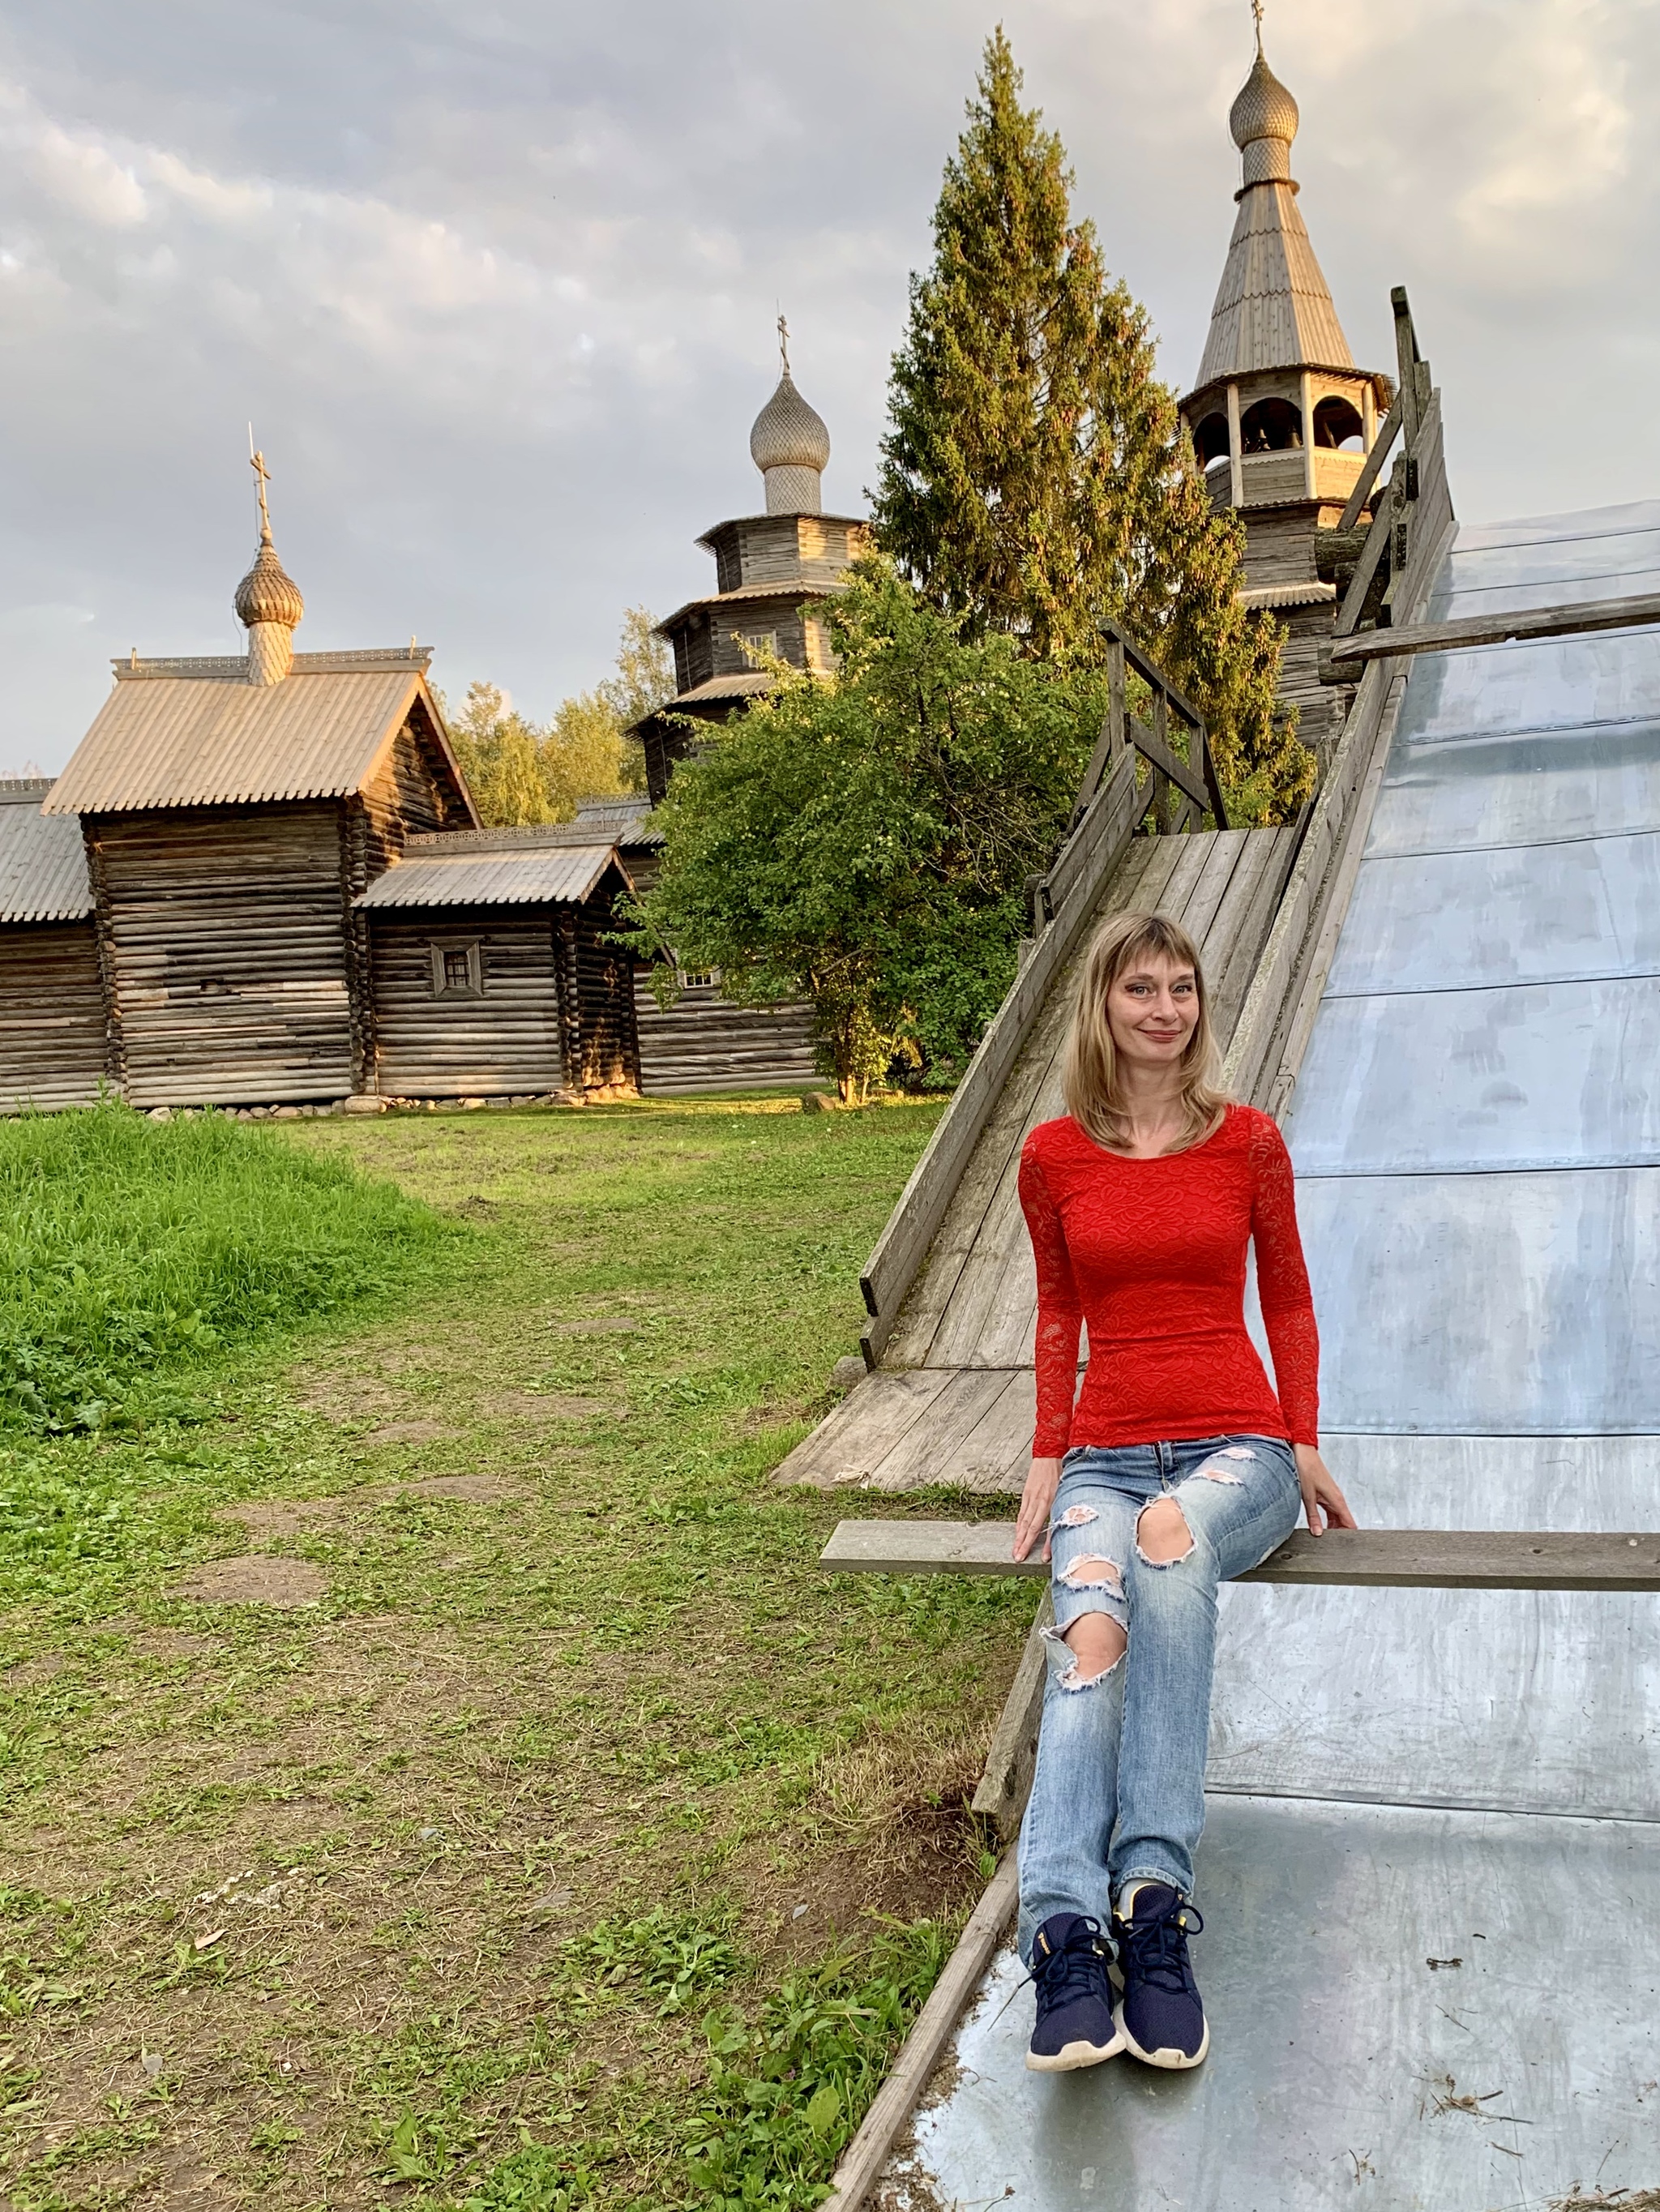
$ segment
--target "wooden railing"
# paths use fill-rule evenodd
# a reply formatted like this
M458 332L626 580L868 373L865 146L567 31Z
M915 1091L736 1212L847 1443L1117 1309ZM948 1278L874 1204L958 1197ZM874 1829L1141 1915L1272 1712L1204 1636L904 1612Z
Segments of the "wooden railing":
M1347 671L1323 647L1322 674L1335 682L1360 680L1323 783L1225 1063L1224 1085L1236 1095L1278 1115L1294 1087L1347 908L1403 689L1402 663L1385 645L1393 626L1416 623L1452 535L1455 522L1443 451L1441 399L1419 349L1406 292L1398 287L1392 293L1402 381L1337 531L1316 534L1316 557L1323 572L1348 578L1335 629L1339 638L1353 635L1362 620L1376 627L1376 655ZM1335 559L1324 541L1341 539L1374 495L1382 465L1398 438L1402 448L1365 532L1350 528Z
M871 1321L860 1343L867 1365L874 1369L995 1101L1060 971L1073 952L1134 835L1145 824L1152 834L1180 834L1202 827L1207 815L1225 829L1227 817L1202 716L1124 631L1105 624L1109 708L1079 791L1067 832L1047 872L1029 881L1034 925L1013 986L983 1036L861 1274L860 1285ZM1132 672L1147 689L1150 720L1130 712L1128 684ZM1186 747L1185 758L1171 742L1179 732Z

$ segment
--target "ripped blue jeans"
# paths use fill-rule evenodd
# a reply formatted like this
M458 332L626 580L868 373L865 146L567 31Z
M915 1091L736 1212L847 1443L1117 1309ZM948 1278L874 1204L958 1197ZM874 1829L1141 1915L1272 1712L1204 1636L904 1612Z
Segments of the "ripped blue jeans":
M1035 1931L1055 1912L1088 1913L1110 1930L1110 1905L1131 1881L1152 1880L1191 1895L1194 1850L1201 1831L1218 1584L1258 1565L1292 1533L1301 1495L1292 1447L1279 1439L1240 1436L1113 1448L1080 1447L1067 1454L1050 1517L1055 1629L1046 1632L1049 1666L1034 1784L1019 1838L1019 1952L1030 1967ZM1073 1621L1091 1611L1110 1615L1128 1637L1124 1656L1107 1671L1085 1679L1063 1636ZM1174 1498L1192 1540L1184 1554L1164 1565L1147 1560L1135 1541L1140 1513L1164 1497Z

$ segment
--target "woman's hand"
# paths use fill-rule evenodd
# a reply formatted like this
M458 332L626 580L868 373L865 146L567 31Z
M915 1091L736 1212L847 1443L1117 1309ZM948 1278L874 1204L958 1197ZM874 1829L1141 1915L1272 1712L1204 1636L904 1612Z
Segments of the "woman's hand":
M1023 1491L1011 1555L1016 1560L1026 1559L1040 1534L1043 1539L1043 1558L1047 1560L1050 1555L1048 1530L1050 1510L1060 1480L1061 1462L1059 1457L1033 1458Z
M1316 1448L1298 1443L1292 1448L1309 1531L1316 1537L1323 1534L1327 1526L1353 1529L1358 1525L1341 1489L1332 1477Z

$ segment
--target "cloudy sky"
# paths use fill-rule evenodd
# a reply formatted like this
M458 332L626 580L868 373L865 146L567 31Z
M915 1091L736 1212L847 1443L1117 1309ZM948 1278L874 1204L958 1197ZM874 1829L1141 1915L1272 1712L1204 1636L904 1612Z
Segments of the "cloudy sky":
M487 676L536 716L605 673L625 605L665 611L710 582L698 532L759 501L746 431L774 380L774 315L789 313L798 380L832 428L826 504L856 508L873 475L888 360L995 0L11 0L0 35L0 629L8 690L0 773L61 766L106 689L112 654L240 650L229 595L253 548L246 424L267 452L277 547L307 599L302 649L429 641L451 694ZM1660 0L1268 0L1268 52L1304 113L1293 162L1306 217L1359 360L1389 367L1389 284L1406 281L1446 403L1456 502L1468 521L1659 494ZM1001 11L1032 97L1061 133L1112 265L1151 308L1171 382L1191 379L1227 240L1237 170L1225 117L1250 58L1249 0L1009 0Z

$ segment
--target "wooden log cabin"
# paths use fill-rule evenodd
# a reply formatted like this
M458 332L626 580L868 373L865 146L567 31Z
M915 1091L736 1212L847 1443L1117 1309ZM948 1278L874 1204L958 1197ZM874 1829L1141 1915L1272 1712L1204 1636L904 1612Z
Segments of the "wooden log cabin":
M723 996L718 975L689 973L666 960L658 963L635 963L634 983L640 1088L648 1096L680 1096L718 1091L806 1086L818 1082L812 1011L807 1006L740 1006ZM606 836L615 839L622 866L637 891L649 890L660 862L664 837L644 797L583 801L574 823L563 826L561 834L571 837ZM665 976L672 975L672 988L659 997Z
M1338 588L1321 570L1319 537L1355 522L1346 512L1381 435L1388 438L1393 386L1386 374L1358 369L1298 207L1289 155L1300 119L1297 102L1268 68L1260 44L1254 65L1230 112L1230 128L1243 164L1237 216L1195 389L1180 403L1215 508L1237 511L1246 529L1246 605L1271 611L1286 629L1280 686L1281 702L1298 709L1299 734L1326 767L1353 693L1321 682L1316 656L1332 637Z
M0 1110L9 1112L83 1104L95 1098L106 1073L106 1009L92 896L82 836L75 820L42 815L42 803L52 788L51 778L0 781Z
M272 549L262 476L260 549L234 601L250 637L246 656L118 661L112 692L43 805L44 817L80 838L92 900L105 995L109 1074L137 1107L330 1102L372 1087L375 1054L367 928L352 902L398 858L410 835L478 826L426 679L426 648L295 654L292 637L304 604Z
M374 994L374 1085L383 1096L417 1098L543 1095L560 1090L592 1101L636 1096L639 1069L631 956L609 941L617 900L631 889L613 842L559 825L411 836L399 861L356 897L353 912L367 925Z

